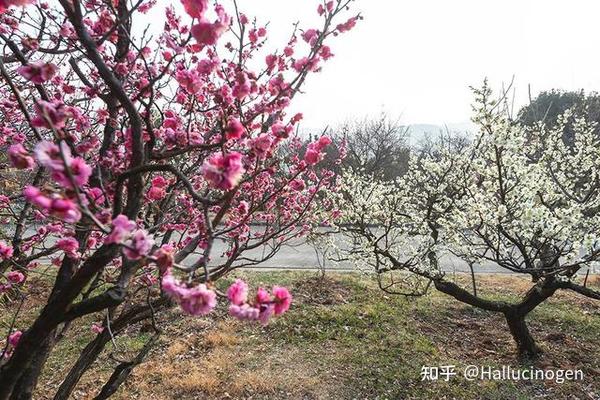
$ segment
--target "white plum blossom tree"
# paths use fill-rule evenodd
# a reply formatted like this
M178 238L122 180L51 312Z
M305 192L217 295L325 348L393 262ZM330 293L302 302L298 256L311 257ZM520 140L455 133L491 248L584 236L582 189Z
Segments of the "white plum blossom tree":
M567 111L553 128L525 127L511 120L502 101L494 100L487 84L475 90L474 121L480 130L472 142L462 145L444 140L425 153L412 155L408 174L393 182L383 182L364 174L345 174L343 191L336 194L339 208L345 211L339 228L350 243L337 246L359 265L375 268L382 290L407 295L422 295L432 285L438 290L472 306L503 314L516 344L520 358L535 358L541 351L529 331L525 321L526 316L558 290L569 290L600 300L600 293L580 282L581 272L597 263L600 253L598 238L600 194L598 172L600 157L598 139L593 133L596 125ZM516 302L499 301L483 297L477 293L474 273L473 288L466 289L448 279L442 267L444 257L455 256L466 262L475 273L479 265L491 263L510 272L529 275L533 282L531 288ZM568 122L577 128L574 143L565 143L562 138L563 125Z

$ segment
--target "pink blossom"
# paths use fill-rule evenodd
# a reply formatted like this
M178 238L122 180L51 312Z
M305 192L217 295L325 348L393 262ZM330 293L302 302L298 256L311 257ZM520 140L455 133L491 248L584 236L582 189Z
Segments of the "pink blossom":
M203 17L203 16L206 11L208 7L208 0L181 0L182 3L187 14L194 18L199 18Z
M179 83L188 93L193 94L198 93L202 88L204 82L200 76L198 71L190 70L180 70L176 72L176 78Z
M264 133L256 137L252 142L252 148L255 154L260 158L266 157L271 149L272 145L272 140L269 134Z
M29 169L33 168L34 164L34 160L33 159L26 150L21 144L14 144L9 147L8 152L8 157L10 161L13 166L19 169Z
M292 297L287 288L283 287L275 286L273 287L274 303L275 301L274 310L275 315L280 315L284 313L288 310L290 306L292 301Z
M332 140L327 136L322 136L317 142L318 150L322 151L324 148L332 143Z
M152 249L154 241L150 235L143 229L139 229L131 233L131 237L124 242L123 252L128 259L132 260L138 260L148 255Z
M222 34L228 29L232 19L227 15L221 6L217 6L218 21L212 23L203 18L196 24L192 26L191 33L194 38L201 45L215 45Z
M302 34L302 38L313 47L317 40L319 35L319 31L315 29L308 29Z
M31 186L26 186L23 192L25 199L30 203L41 209L46 210L50 209L53 200L49 198L41 193L41 192L38 188Z
M355 27L357 21L357 17L352 17L344 23L342 24L337 25L336 29L340 32L346 32L350 30Z
M17 347L20 340L22 336L22 331L18 330L9 335L8 342L8 343L13 349Z
M13 284L18 284L22 283L26 279L24 274L19 271L13 271L15 270L8 272L7 277L8 281Z
M81 213L76 203L69 199L58 197L51 198L44 195L38 188L31 186L26 186L23 192L23 194L26 200L37 207L61 219L66 222L71 223L77 222L81 217Z
M271 71L275 68L278 58L277 56L273 54L270 54L266 56L265 61L267 65L267 69L270 71Z
M324 60L327 60L334 56L332 52L331 53L331 48L328 46L324 45L319 52L320 57Z
M93 323L91 326L91 331L94 333L99 334L103 332L104 331L104 327L101 324L97 323Z
M323 157L322 151L332 142L330 138L326 136L322 136L319 140L315 142L308 145L305 155L304 159L308 165L313 165L319 162Z
M35 84L41 84L51 79L57 73L57 68L55 64L50 63L46 63L43 61L36 61L28 64L17 68L17 72L22 76L28 80Z
M202 170L204 177L209 181L211 185L219 189L225 190L229 190L236 186L241 178L245 170L242 164L242 155L237 152L231 152L224 156L221 154L216 154L204 163Z
M236 280L236 282L229 287L227 294L231 303L229 310L230 315L238 319L246 321L258 321L264 325L268 324L269 320L273 314L280 315L284 313L289 309L292 299L292 297L287 289L282 287L277 286L273 287L274 299L271 298L271 294L263 288L258 289L253 304L247 303L247 286L242 280Z
M65 252L68 257L75 259L79 259L79 252L78 254L79 245L78 241L72 237L69 237L58 240L56 244L58 248Z
M60 153L60 149L58 145L49 141L41 141L34 147L34 154L38 162L43 166L52 171L64 171L64 164ZM68 146L63 146L63 152L65 159L69 160L71 156Z
M32 124L36 127L60 129L64 128L66 120L71 114L60 100L49 101L39 100L35 107L37 114L32 120Z
M14 6L24 6L28 4L33 3L33 0L0 0L0 13L2 13L6 11L9 7Z
M318 7L318 11L319 15L324 15L326 10L329 14L330 13L333 11L334 5L334 1L327 1L325 8L321 3Z
M248 77L245 73L241 73L237 75L235 83L232 89L232 94L236 99L242 100L251 93L251 83Z
M9 245L2 241L0 241L0 259L5 260L11 258L13 255L13 247Z
M238 279L227 289L227 295L230 302L234 304L239 306L247 301L248 293L248 286L242 279Z
M163 188L155 186L151 186L147 193L147 195L148 199L153 200L161 200L165 198L166 194L166 190Z
M299 73L307 71L314 71L317 69L318 65L318 58L311 58L305 57L294 61L293 65L292 65L295 71Z
M306 152L305 155L304 159L309 165L313 165L318 163L321 159L321 153L317 150L315 148L309 147Z
M67 162L70 164L68 166L75 186L80 187L87 184L90 177L92 173L91 167L80 157L76 157ZM66 173L60 170L54 170L51 175L54 180L61 185L70 188L74 187L71 180Z
M201 20L201 21L194 25L191 29L192 36L196 39L196 41L203 45L215 45L222 34L227 27L217 23L212 23L205 20Z
M279 138L287 138L291 132L293 128L280 122L277 122L272 125L271 130L274 136L278 137Z
M305 189L305 184L304 180L300 179L296 178L298 179L295 179L290 182L290 186L293 190L297 191L301 191Z
M268 291L261 287L257 290L256 298L256 302L259 304L266 303L270 303L271 299L270 295Z
M70 199L62 198L57 198L52 200L49 210L51 214L61 219L66 222L71 223L75 223L81 219L81 213L76 203Z
M241 138L245 132L245 128L239 120L235 118L230 118L225 129L225 135L227 140L236 140Z
M245 321L253 321L258 320L260 313L259 309L248 304L244 304L240 305L231 304L229 307L229 311L230 315L240 320Z
M155 251L153 255L155 257L155 261L160 271L161 275L167 273L173 265L174 261L174 250L175 250L173 246L169 244L165 244Z
M287 57L291 57L294 53L294 49L290 46L288 46L284 48L284 53Z
M151 200L161 200L165 198L166 194L166 188L169 183L164 177L160 176L156 176L151 183L151 187L147 193L147 197Z
M179 304L183 310L185 312L191 315L206 315L212 311L216 305L216 294L214 291L210 290L203 284L190 288L189 288L177 280L170 274L166 274L162 280L162 287L164 292L175 299Z
M109 244L113 243L118 244L122 244L131 234L136 227L137 226L135 222L131 221L124 215L120 214L112 220L113 229L109 235L105 238L105 243Z
M238 208L238 212L243 215L247 214L249 210L249 205L247 201L240 201Z

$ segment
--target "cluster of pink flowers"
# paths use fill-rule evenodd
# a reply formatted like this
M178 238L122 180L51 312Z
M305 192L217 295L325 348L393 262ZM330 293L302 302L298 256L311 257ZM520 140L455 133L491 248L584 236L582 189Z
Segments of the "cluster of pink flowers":
M79 245L78 241L72 237L67 237L57 241L56 246L63 251L64 251L65 255L73 259L78 259L81 255L78 253Z
M309 144L306 151L304 159L308 165L312 165L316 164L323 159L323 150L332 142L330 138L326 136L323 136L317 141Z
M121 214L116 217L112 220L112 231L105 239L105 243L111 244L112 243L122 245L125 256L131 260L138 260L148 255L151 251L154 244L154 241L150 235L143 229L136 229L137 225L134 221L130 221L126 216Z
M22 144L18 143L10 146L8 150L8 157L10 162L13 167L20 169L32 169L35 164L33 157L31 157L28 151L24 148Z
M161 275L164 275L173 266L174 262L174 246L170 244L164 244L154 252L153 256L155 262L159 269Z
M324 7L323 4L321 4L319 5L317 10L319 15L324 15L327 11L327 13L331 13L333 11L334 5L334 1L328 1Z
M14 350L18 345L22 335L21 331L17 330L17 331L11 333L8 338L8 342L6 347L6 351L2 354L2 357L7 358L9 358L12 354Z
M73 186L80 187L87 184L92 172L91 167L80 157L72 157L69 147L63 141L60 146L52 142L46 141L42 141L35 146L34 153L39 164L43 166L50 171L53 179L59 184L65 187L73 188ZM67 172L68 167L69 173Z
M292 301L292 297L288 290L284 287L274 286L272 291L273 295L263 288L258 289L253 303L248 303L248 285L243 281L238 279L228 288L227 295L230 302L229 313L237 319L249 321L260 321L262 325L267 325L272 315L280 315L286 312L289 308Z
M203 165L202 172L206 180L214 187L223 190L229 190L237 186L245 170L242 163L242 154L238 152L231 152L225 155L216 154L209 158Z
M259 288L253 302L248 303L248 286L242 279L238 279L227 289L227 296L230 302L229 313L236 318L245 321L259 321L265 326L273 315L281 315L289 309L293 297L285 287L273 286L272 296L266 289ZM190 287L176 279L167 268L162 278L162 288L164 292L176 300L184 312L191 315L208 315L217 305L216 293L204 284Z
M67 119L72 115L72 109L68 107L60 100L47 101L43 100L39 100L35 105L36 115L32 120L32 124L36 127L40 128L57 129L62 129L65 127Z
M339 23L336 27L337 31L341 33L349 31L355 27L358 19L360 19L357 17L353 17L349 19L344 23L340 24Z
M11 258L13 255L13 250L12 246L9 245L2 241L0 241L0 260L5 260Z
M150 188L147 193L148 199L153 200L160 200L165 198L166 194L166 189L169 184L168 180L161 176L157 176L152 179Z
M245 132L245 128L239 120L235 118L230 118L225 129L225 135L227 140L236 140L241 139Z
M26 186L23 192L25 199L32 204L45 212L58 218L68 223L75 223L81 219L81 212L78 206L73 200L56 195L49 197L42 193L38 188L31 186Z
M191 315L206 315L214 309L217 303L216 294L213 290L208 289L204 283L197 286L189 288L183 283L178 281L168 270L162 278L162 288L164 292L176 300L183 310L185 312Z
M20 271L12 270L5 275L6 283L2 284L0 284L0 293L2 293L6 291L11 289L14 285L18 285L22 283L26 280L26 276L21 272Z
M203 17L208 8L208 0L182 0L182 3L187 14L194 18L198 18L198 19Z
M12 270L14 271L10 271L7 275L7 280L12 284L19 284L25 281L26 277L25 276L22 272Z
M101 324L97 323L93 323L90 328L93 333L99 334L103 332L104 331L104 327Z
M216 6L215 10L217 14L217 19L215 22L211 22L204 16L208 8L208 0L182 0L185 11L192 17L198 20L191 28L190 32L199 45L204 46L208 46L215 45L222 34L227 30L231 23L231 17L226 14L222 6L218 5Z
M23 6L29 4L33 2L33 0L0 0L0 13L2 13L6 11L9 7L14 6Z
M36 61L20 67L17 70L18 73L25 78L35 84L41 84L51 79L56 75L57 69L56 65L52 63L46 63L42 61Z
M72 157L70 148L63 142L59 145L49 141L41 141L35 147L33 152L38 163L49 171L53 180L62 187L70 189L79 188L87 184L92 172L91 167L80 157ZM81 211L73 199L56 194L48 196L35 186L26 186L23 193L26 200L45 212L69 223L75 223L81 219ZM24 148L13 145L10 157L13 164L18 167L30 167L31 163L30 157Z
M273 140L269 134L264 133L259 135L259 136L252 140L251 146L253 151L259 159L263 159L269 156L272 149Z

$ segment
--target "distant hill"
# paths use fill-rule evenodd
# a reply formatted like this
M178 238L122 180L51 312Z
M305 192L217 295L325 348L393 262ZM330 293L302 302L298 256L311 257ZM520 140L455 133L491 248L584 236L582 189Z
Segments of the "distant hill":
M465 122L463 123L456 123L443 125L425 124L413 124L408 126L409 142L411 145L415 145L428 136L436 136L442 133L448 132L455 133L459 133L471 135L476 131L476 126L471 122Z

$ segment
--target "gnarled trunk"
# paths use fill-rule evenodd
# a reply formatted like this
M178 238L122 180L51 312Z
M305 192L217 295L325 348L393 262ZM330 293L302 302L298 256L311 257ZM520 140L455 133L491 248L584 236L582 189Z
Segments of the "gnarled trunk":
M509 329L517 346L519 360L523 361L536 359L542 352L540 348L537 345L529 330L525 321L525 315L517 314L518 313L509 312L505 314Z
M54 344L54 340L52 336L42 342L42 346L35 355L32 363L25 369L17 382L11 395L10 400L31 400L33 397L33 393L37 385L38 379L41 373L47 359Z

